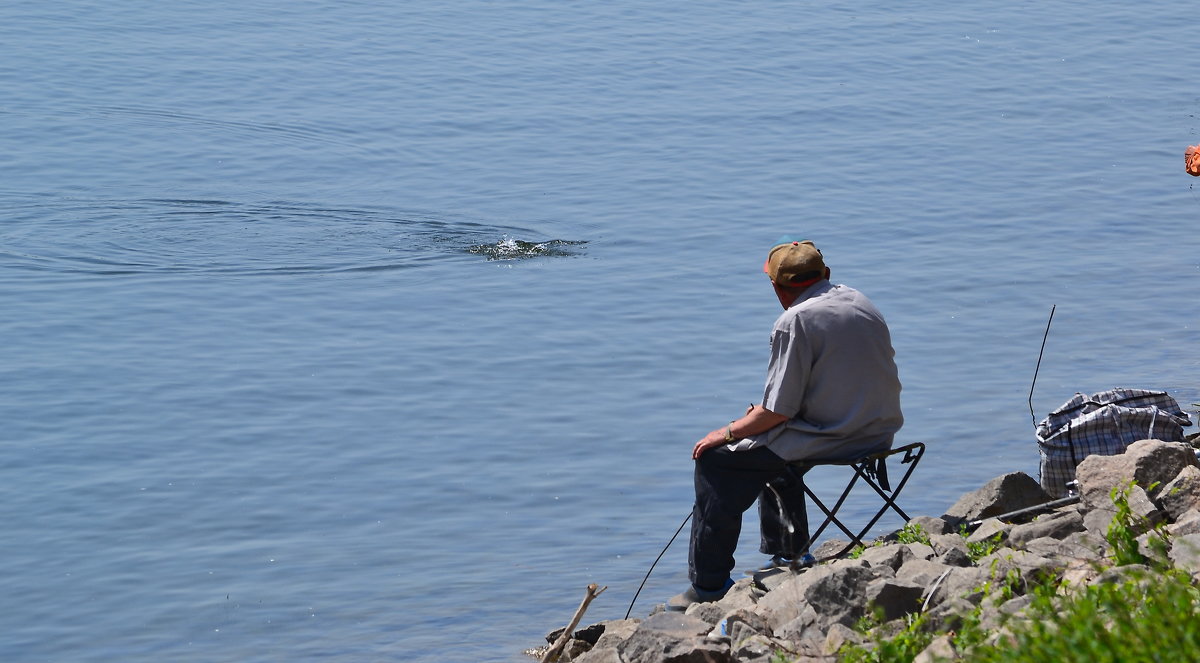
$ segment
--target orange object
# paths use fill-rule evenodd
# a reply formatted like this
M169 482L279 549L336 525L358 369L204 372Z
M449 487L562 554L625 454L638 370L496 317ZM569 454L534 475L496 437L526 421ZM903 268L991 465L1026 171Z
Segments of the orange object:
M1188 146L1185 152L1185 166L1187 173L1193 176L1200 176L1200 145Z

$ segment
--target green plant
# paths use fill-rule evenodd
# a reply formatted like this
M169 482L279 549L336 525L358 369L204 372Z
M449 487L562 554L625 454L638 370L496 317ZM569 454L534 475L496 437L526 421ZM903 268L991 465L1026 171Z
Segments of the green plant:
M1162 524L1152 525L1145 518L1135 514L1129 504L1129 492L1137 483L1131 481L1113 488L1110 494L1116 512L1105 532L1104 537L1112 550L1112 560L1115 565L1147 564L1161 568L1167 567L1167 552L1170 546L1165 528ZM1146 544L1152 554L1149 558L1142 553L1138 540L1140 532L1150 532Z
M857 629L871 636L870 644L866 646L852 643L844 644L838 652L839 661L843 663L891 663L897 661L910 661L930 644L935 634L925 627L926 615L913 613L905 617L901 628L893 635L889 636L881 634L879 628L879 617L875 615L859 620Z
M999 549L1004 534L999 532L994 535L985 539L977 541L967 541L966 545L968 555L972 562L976 562Z
M897 534L897 538L898 542L904 544L919 543L929 545L931 541L929 536L918 523L907 523Z
M1030 663L1048 661L1064 663L1094 663L1154 660L1176 660L1200 649L1200 633L1193 626L1200 614L1200 593L1186 573L1159 571L1125 583L1091 585L1065 596L1057 594L1049 582L1039 588L1027 613L1028 620L1009 622L1012 640L1000 643L973 646L962 660L974 663Z

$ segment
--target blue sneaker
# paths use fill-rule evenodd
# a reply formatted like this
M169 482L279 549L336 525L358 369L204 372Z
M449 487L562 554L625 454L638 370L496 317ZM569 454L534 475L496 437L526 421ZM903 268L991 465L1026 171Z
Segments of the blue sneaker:
M787 569L795 567L802 568L812 566L816 564L816 559L811 554L806 552L796 560L778 555L773 556L770 560L758 568L746 571L746 575L753 575L778 569Z
M680 612L684 611L691 605L695 603L712 602L722 599L728 591L733 586L734 582L731 577L726 582L723 588L719 590L705 590L692 585L684 592L673 597L666 602L666 610Z

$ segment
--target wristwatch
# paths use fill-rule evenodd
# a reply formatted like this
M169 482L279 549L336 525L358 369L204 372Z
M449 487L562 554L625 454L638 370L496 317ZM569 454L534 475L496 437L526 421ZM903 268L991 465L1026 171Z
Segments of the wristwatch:
M727 427L725 433L725 442L730 443L736 440L732 433L732 421Z

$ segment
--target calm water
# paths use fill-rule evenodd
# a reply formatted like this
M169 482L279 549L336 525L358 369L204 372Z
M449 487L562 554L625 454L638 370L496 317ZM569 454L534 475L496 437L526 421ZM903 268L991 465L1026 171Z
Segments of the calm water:
M902 439L931 445L904 502L910 511L939 515L962 493L1005 471L1037 472L1028 394L1049 309L1058 306L1033 400L1039 418L1075 393L1119 386L1165 388L1186 405L1199 401L1200 197L1181 167L1184 146L1200 141L1200 48L1186 3L892 3L885 8L800 3L348 2L74 2L0 5L0 445L0 659L7 661L509 661L570 617L589 581L608 586L586 619L621 618L644 572L691 506L690 445L760 396L775 302L759 270L765 248L783 232L806 234L822 246L837 280L867 291L893 324L908 420ZM684 587L686 548L677 543L658 566L635 614ZM738 562L757 563L750 526Z

